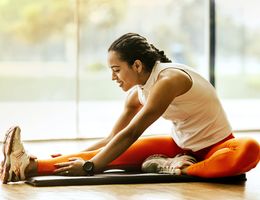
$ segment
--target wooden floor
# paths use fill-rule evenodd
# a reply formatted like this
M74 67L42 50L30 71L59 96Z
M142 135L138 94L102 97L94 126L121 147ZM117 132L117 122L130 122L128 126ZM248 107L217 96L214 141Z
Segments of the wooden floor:
M260 200L260 165L246 174L248 179L245 183L233 184L201 183L177 183L155 184L140 184L114 185L82 186L50 187L35 187L25 184L22 182L5 185L1 185L0 190L0 200L16 200L18 199L23 200L31 199L44 200L60 199L65 200L69 199L86 200L125 200L123 199L132 200L146 199L149 200L178 200L182 199L189 200L212 200L216 199L221 200ZM62 152L69 153L74 150L82 150L86 145L86 141L63 141L59 142L30 142L25 143L26 148L31 152L40 157L47 156L52 153L60 153ZM260 132L259 135L253 134L247 134L260 141ZM240 137L242 134L238 134Z

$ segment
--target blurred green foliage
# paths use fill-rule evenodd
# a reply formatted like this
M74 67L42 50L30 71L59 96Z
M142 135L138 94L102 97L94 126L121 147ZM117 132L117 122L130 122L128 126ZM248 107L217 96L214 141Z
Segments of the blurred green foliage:
M113 84L103 62L107 48L111 41L106 41L114 36L118 25L122 24L127 28L128 24L123 24L129 1L123 0L0 0L0 61L26 61L29 65L31 61L44 62L56 61L66 63L76 61L73 57L75 53L76 29L75 16L79 17L80 41L80 65L81 71L80 78L80 99L85 100L104 100L117 99L122 97L120 88ZM205 45L206 41L203 35L205 26L205 13L200 12L206 0L177 0L175 1L165 1L166 7L163 13L155 13L153 20L157 19L157 15L164 14L172 26L163 21L158 22L153 28L150 23L142 25L138 28L146 28L151 36L156 40L159 47L166 51L167 55L174 58L178 52L183 60L176 60L192 66L196 65L198 56L205 57ZM68 78L54 74L50 76L37 78L22 76L7 77L0 74L0 101L38 101L75 100L76 92L76 78ZM257 27L249 33L245 24L238 23L232 16L217 15L217 53L223 57L238 57L243 61L247 58L253 58L256 62L260 60L260 28ZM220 73L217 77L217 89L221 96L225 98L258 98L260 94L260 81L259 74L233 75L224 75ZM142 18L146 10L144 5L142 13L130 13L138 16L138 23L142 24ZM235 82L237 88L233 87ZM218 83L222 86L218 88Z
M78 1L79 15L80 23L84 22L85 23L96 23L96 26L106 27L114 26L120 19L123 14L124 1L118 0L82 0L76 1L76 0L71 1L67 0L1 0L0 7L0 27L1 37L10 37L10 33L13 37L28 43L37 43L49 38L51 35L63 32L66 28L68 24L73 24L75 19L77 4ZM93 15L97 15L100 14L99 19L93 22ZM99 13L95 13L98 7ZM101 15L102 12L106 15Z

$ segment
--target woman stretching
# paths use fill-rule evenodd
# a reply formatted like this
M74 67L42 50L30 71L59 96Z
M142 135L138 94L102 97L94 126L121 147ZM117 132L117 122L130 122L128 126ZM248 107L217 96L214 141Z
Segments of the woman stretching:
M216 177L232 176L244 173L255 167L259 161L260 155L260 147L257 141L249 138L234 138L232 130L214 88L210 83L188 66L172 62L165 56L164 52L157 49L143 37L134 33L127 33L114 41L108 50L108 65L112 72L112 80L116 81L124 91L129 91L123 112L118 119L109 135L82 152L69 155L64 155L44 160L38 159L30 156L26 152L20 138L20 128L16 126L10 129L5 136L3 148L4 157L1 168L1 179L3 183L24 180L28 177L53 174L74 176L91 175L110 169L140 170L147 172L177 174L185 174L207 178ZM170 136L164 136L140 137L147 128L161 116L166 119L172 121L173 129Z

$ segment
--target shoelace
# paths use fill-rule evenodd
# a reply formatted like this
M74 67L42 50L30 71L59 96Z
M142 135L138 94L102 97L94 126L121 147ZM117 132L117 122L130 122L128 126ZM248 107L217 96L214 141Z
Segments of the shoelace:
M169 158L163 166L159 166L159 173L166 173L174 175L179 175L181 174L181 170L184 166L188 166L193 164L196 163L196 159L190 156L186 155L178 155L172 159Z

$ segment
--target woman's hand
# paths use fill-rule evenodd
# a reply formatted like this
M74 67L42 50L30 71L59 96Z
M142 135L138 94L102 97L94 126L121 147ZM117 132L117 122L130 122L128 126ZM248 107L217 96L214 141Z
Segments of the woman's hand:
M52 154L51 157L54 158L61 156L63 155L59 153L55 154Z
M54 174L58 175L73 176L85 176L86 174L84 170L83 171L83 166L85 162L82 158L76 157L72 157L74 158L69 158L69 162L58 163L54 166L58 168L54 171Z

